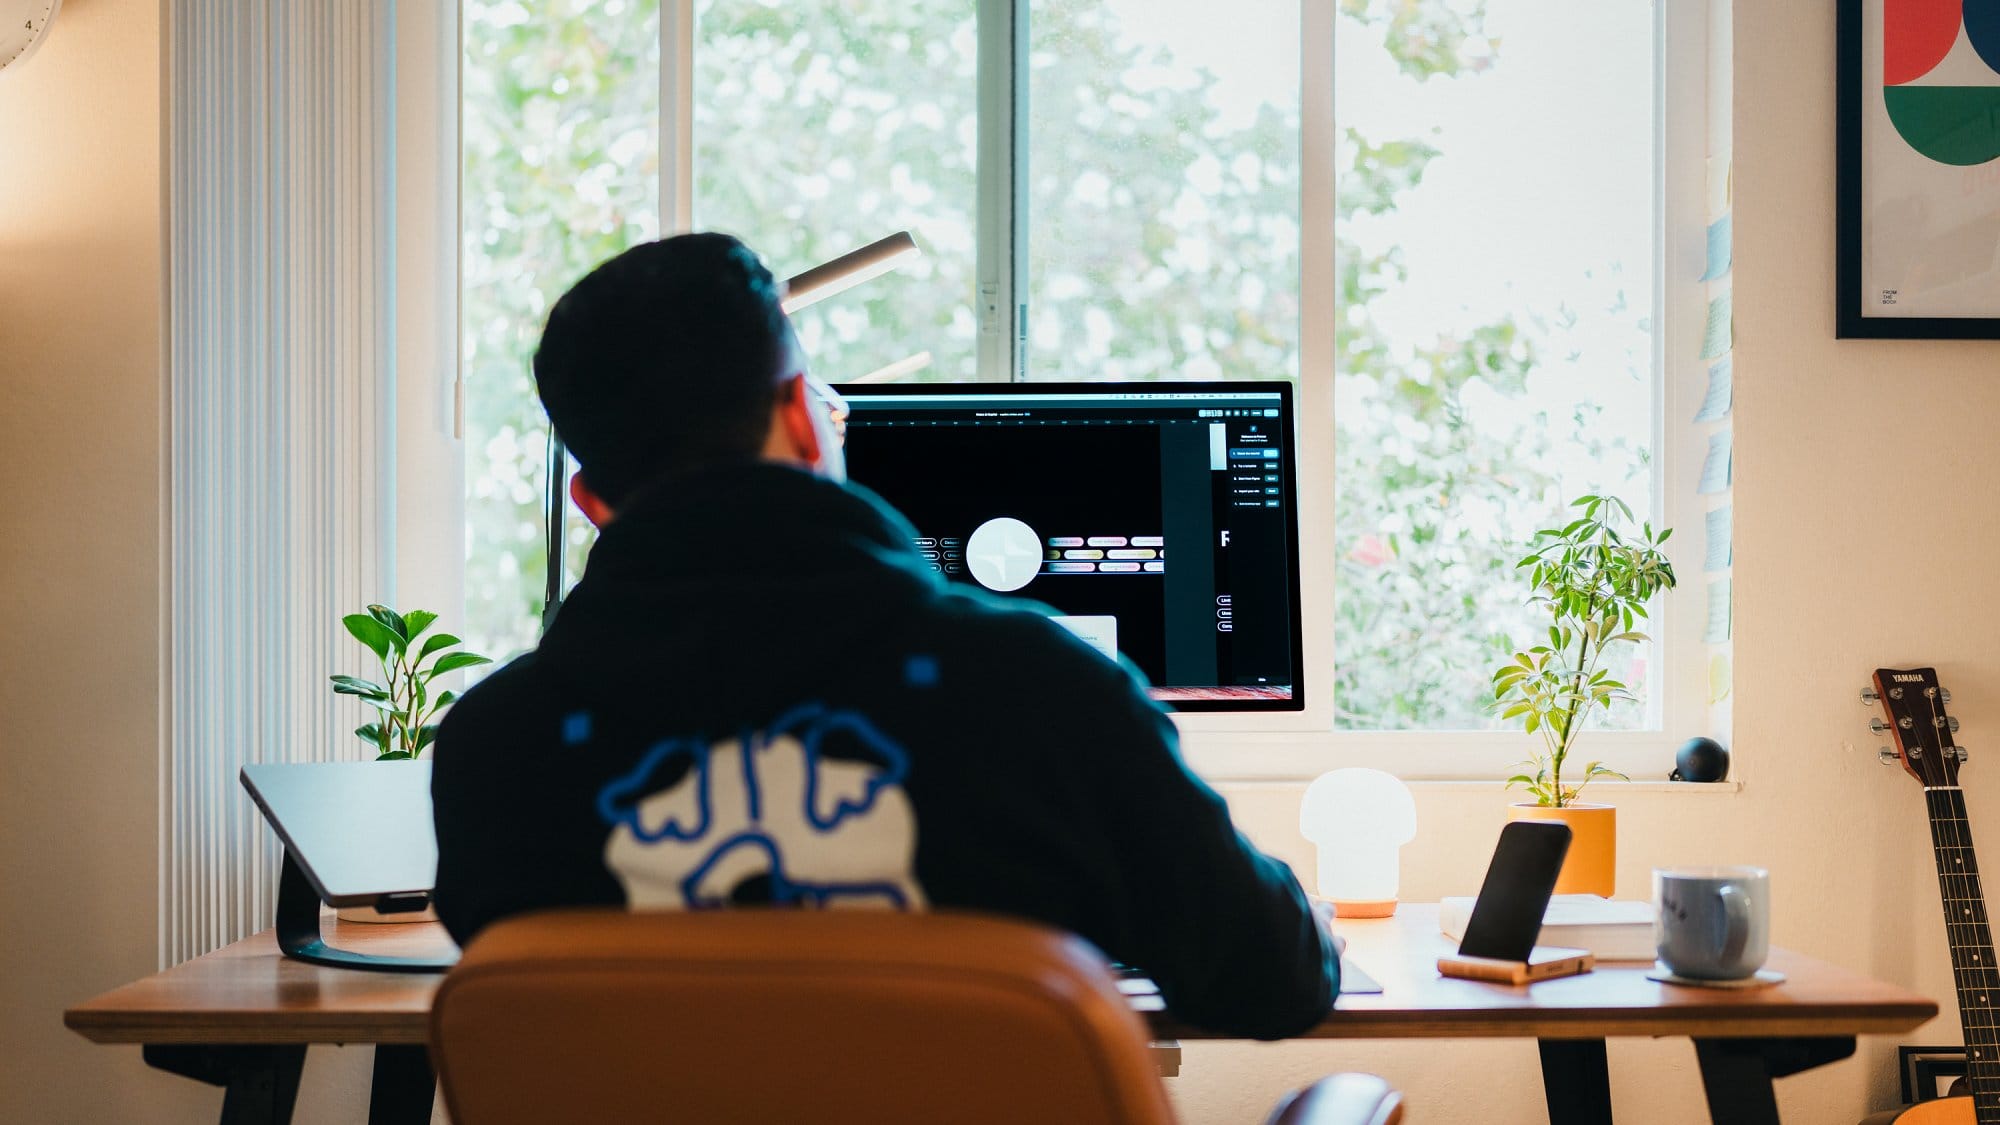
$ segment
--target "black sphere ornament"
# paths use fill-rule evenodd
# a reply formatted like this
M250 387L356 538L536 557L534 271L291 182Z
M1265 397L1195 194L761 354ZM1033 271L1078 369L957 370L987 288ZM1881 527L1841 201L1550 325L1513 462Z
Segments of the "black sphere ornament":
M1720 782L1726 778L1729 766L1729 752L1715 740L1704 737L1694 737L1682 744L1676 755L1676 767L1669 780L1693 782Z

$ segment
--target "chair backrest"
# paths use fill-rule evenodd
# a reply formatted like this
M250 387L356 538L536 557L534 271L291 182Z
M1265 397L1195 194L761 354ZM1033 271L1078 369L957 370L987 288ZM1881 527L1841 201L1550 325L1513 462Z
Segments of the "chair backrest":
M474 941L440 987L432 1014L431 1049L453 1121L463 1125L566 1121L870 1123L920 1121L1151 1125L1172 1120L1143 1025L1126 1004L1099 953L1077 938L1021 922L951 913L745 911L696 912L553 911L497 923Z

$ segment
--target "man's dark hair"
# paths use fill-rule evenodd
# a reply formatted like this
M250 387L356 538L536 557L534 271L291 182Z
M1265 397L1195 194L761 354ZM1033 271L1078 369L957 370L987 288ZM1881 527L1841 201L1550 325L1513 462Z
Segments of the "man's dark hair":
M575 456L590 489L614 507L660 476L712 463L752 459L762 447L791 336L775 280L753 251L732 236L701 232L638 245L604 262L575 284L553 307L532 363L539 394L558 435Z

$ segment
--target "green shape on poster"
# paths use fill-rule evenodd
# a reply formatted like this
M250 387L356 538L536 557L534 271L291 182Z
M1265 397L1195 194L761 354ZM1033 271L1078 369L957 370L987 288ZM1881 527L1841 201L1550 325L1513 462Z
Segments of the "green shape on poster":
M1886 110L1899 135L1918 153L1936 162L1956 166L1971 166L1985 163L2000 156L2000 86L1897 86L1883 88Z

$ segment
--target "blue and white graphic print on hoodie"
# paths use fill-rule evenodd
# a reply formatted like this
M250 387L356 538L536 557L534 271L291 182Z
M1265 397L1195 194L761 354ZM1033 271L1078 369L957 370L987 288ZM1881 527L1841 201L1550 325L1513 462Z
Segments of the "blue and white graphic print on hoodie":
M738 888L761 881L768 901L779 905L921 908L925 900L914 874L916 820L901 783L907 770L907 756L861 715L812 705L791 711L765 729L707 745L669 739L652 748L631 771L601 789L597 807L612 828L604 854L633 908L703 909L730 905ZM844 739L870 748L877 760L830 758L827 750ZM669 770L679 777L665 785L654 779Z
M1178 1019L1223 1034L1274 1038L1299 1033L1323 1018L1337 989L1338 961L1290 871L1238 835L1220 798L1181 763L1173 726L1129 671L1099 655L1029 606L943 583L915 551L911 528L870 493L773 464L744 464L680 476L629 500L594 545L585 574L537 648L486 678L448 711L434 749L433 795L438 839L437 910L461 944L492 921L525 911L576 904L695 910L743 904L973 909L1019 916L1072 931L1152 976Z

